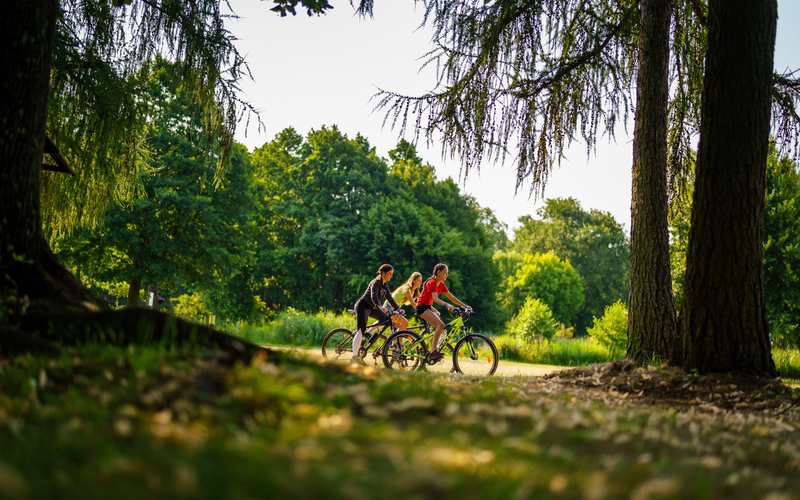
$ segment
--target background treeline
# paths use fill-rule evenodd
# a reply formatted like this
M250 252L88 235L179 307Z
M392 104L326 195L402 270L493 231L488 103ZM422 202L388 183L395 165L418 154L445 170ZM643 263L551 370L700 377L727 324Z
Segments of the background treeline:
M168 308L188 318L211 314L228 321L264 319L283 309L340 311L354 303L381 263L388 262L396 267L394 287L416 270L427 277L436 262L450 265L449 288L478 311L473 325L484 330L499 331L529 295L541 296L563 324L584 331L605 306L627 297L628 241L623 229L609 214L583 210L574 199L550 200L539 213L541 220L524 217L512 243L491 210L480 206L473 197L463 194L452 179L438 180L433 166L423 161L412 144L402 139L386 158L380 158L364 136L349 138L334 126L313 130L304 136L289 127L252 153L237 143L225 160L224 177L215 176L220 160L209 138L205 113L171 77L175 68L159 58L148 80L150 116L145 147L146 157L140 162L134 201L109 208L100 227L64 236L54 234L54 245L60 257L92 289L121 305L146 299L148 286L157 286Z
M189 92L174 84L175 67L158 58L147 80L149 117L143 155L138 164L135 200L107 209L102 225L66 236L53 231L54 245L61 259L93 289L120 304L145 299L147 286L158 286L166 308L189 318L212 314L229 321L261 321L284 309L340 311L354 303L379 265L388 261L396 267L395 287L415 270L427 277L436 262L447 262L452 270L447 286L479 312L474 318L475 327L497 332L518 315L528 299L536 299L548 308L553 320L583 336L613 303L627 304L630 248L625 228L608 213L585 209L573 198L547 200L536 216L522 216L511 240L490 209L481 206L451 179L437 180L435 168L421 159L413 145L402 139L386 158L379 157L364 136L349 138L334 126L311 131L305 137L289 127L252 153L238 143L224 159L215 154L217 141L209 135L207 111L194 103ZM800 346L800 226L800 177L795 163L772 154L767 169L767 226L764 256L764 277L768 318L774 339L783 346ZM675 297L680 302L691 205L686 201L672 216L671 251ZM222 160L225 176L216 175Z

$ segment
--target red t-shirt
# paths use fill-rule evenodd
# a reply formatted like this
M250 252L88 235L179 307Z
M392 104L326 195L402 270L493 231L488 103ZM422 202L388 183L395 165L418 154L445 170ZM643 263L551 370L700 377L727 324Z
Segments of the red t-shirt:
M417 301L417 306L424 305L433 305L433 298L432 293L436 292L439 295L445 292L449 292L449 291L444 282L439 283L438 288L436 285L436 281L433 279L429 279L425 284L419 297Z

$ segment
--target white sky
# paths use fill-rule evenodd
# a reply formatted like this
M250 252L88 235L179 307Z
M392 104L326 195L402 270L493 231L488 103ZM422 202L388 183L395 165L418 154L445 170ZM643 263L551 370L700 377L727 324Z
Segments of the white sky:
M380 156L387 157L398 141L398 130L382 126L384 113L372 111L375 104L370 102L378 87L407 95L420 95L435 85L433 68L420 72L422 57L430 48L430 30L417 30L422 18L421 6L415 9L413 0L376 0L373 19L358 19L347 0L330 0L334 7L326 16L309 18L304 12L282 18L271 10L273 1L231 0L234 11L244 19L229 22L229 28L238 39L237 47L249 63L254 80L242 82L243 98L260 111L266 130L260 133L252 124L246 131L244 121L237 128L236 139L252 150L273 139L278 132L292 125L301 135L325 125L336 125L352 139L358 132L367 138ZM604 138L598 141L597 154L587 158L585 145L576 144L566 154L566 159L552 171L545 193L547 198L572 196L579 200L584 209L597 209L609 212L630 231L630 215L633 115L629 117L628 130L618 129L615 143ZM543 203L528 197L528 186L515 196L515 173L509 157L504 165L485 162L480 172L470 172L466 183L460 181L460 164L452 159L442 160L440 143L428 149L421 138L418 148L421 158L435 166L440 179L451 177L483 206L490 207L511 232L520 216L534 213ZM779 0L779 16L775 61L776 71L800 67L800 2L796 0Z

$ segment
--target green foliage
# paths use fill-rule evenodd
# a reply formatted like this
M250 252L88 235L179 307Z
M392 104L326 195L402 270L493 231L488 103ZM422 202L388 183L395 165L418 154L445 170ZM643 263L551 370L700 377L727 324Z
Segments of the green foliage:
M609 213L596 210L585 211L575 199L571 198L547 199L545 205L537 212L541 220L526 216L519 218L522 226L515 231L514 241L509 247L512 251L531 254L551 252L572 265L583 280L583 292L585 299L575 317L568 320L575 326L577 335L582 335L592 323L592 318L601 315L605 307L619 300L627 302L629 282L630 244L623 227Z
M152 101L150 74L162 51L174 64L170 70L173 81L183 88L187 103L201 111L205 147L216 152L216 161L211 165L210 176L224 172L232 146L235 126L242 112L248 108L237 96L239 79L248 72L243 58L235 48L233 35L225 29L225 4L215 0L153 2L137 0L123 0L124 6L91 0L62 0L60 4L52 62L47 124L54 141L74 167L77 177L45 174L43 186L43 219L48 229L57 235L77 229L100 227L106 207L132 201L139 194L139 169L152 151L145 141L151 116L159 111L159 103Z
M341 328L355 329L355 315L345 312L339 314L329 311L323 311L311 314L289 308L281 312L271 321L262 326L246 325L236 332L241 337L261 345L319 346L327 333L332 329Z
M387 262L394 266L397 284L415 271L427 276L437 262L450 265L449 289L459 298L476 309L475 326L484 330L498 327L505 319L494 298L500 280L491 259L494 248L504 243L498 235L503 229L491 212L479 206L472 197L463 195L451 179L437 181L434 167L424 163L410 143L402 141L389 153L391 165L377 156L365 137L350 139L334 127L311 131L305 139L292 129L287 129L253 153L252 162L256 169L256 190L259 201L256 265L251 277L264 301L272 308L293 307L301 310L338 309L352 307L380 265Z
M203 302L202 294L197 293L191 294L184 294L173 298L170 302L172 306L174 314L182 318L190 320L198 321L211 314Z
M771 352L774 363L775 362L776 368L781 378L784 380L790 379L794 381L800 380L800 349L796 348L773 348Z
M796 348L800 347L800 176L796 163L785 157L779 157L774 147L767 163L766 226L763 261L764 285L764 294L767 310L767 317L773 340L778 345Z
M623 302L619 301L606 307L604 314L600 319L595 318L593 326L588 330L588 334L599 343L614 353L625 353L627 346L627 332L628 326L627 307Z
M550 340L557 332L557 325L552 315L551 308L538 299L529 296L517 315L510 321L508 331L521 341L530 343L540 341L543 339Z
M787 452L798 448L796 411L774 416L767 412L731 410L725 412L685 411L597 391L593 395L549 383L533 383L529 377L493 377L483 380L452 375L402 374L347 365L325 364L272 354L249 365L229 364L220 352L92 346L81 350L65 348L59 357L22 357L0 361L0 445L2 456L0 497L33 499L66 498L175 499L256 498L267 493L281 499L381 498L388 500L431 497L431 489L442 499L508 499L523 491L533 498L585 498L587 490L613 492L611 498L654 498L710 498L715 491L731 500L792 496L800 487L800 477L787 472ZM717 445L730 447L736 454L708 454ZM590 340L551 343L555 345L586 345ZM758 463L758 474L744 473Z
M566 339L557 338L553 340L533 343L524 341L512 334L505 334L493 338L501 358L514 361L561 366L584 366L599 363L606 363L624 358L624 353L614 352L590 338Z
M248 317L253 308L252 287L244 286L238 301L224 301L229 289L237 283L236 277L252 260L250 240L254 226L251 222L253 201L250 189L252 174L246 149L240 145L234 145L230 160L232 167L224 182L214 187L214 173L218 157L201 146L206 132L203 128L201 111L188 100L182 87L175 88L170 65L160 60L154 69L149 87L153 101L158 103L160 112L152 117L148 147L153 153L147 165L138 172L144 195L123 206L113 207L105 214L103 228L79 233L62 239L54 245L61 258L76 271L88 278L89 284L102 287L104 282L135 281L159 286L164 297L195 290L204 290L215 312L234 318Z
M515 274L508 278L508 284L503 297L510 310L515 313L520 310L528 297L538 298L551 309L555 320L565 324L571 324L584 301L583 290L583 282L580 276L568 261L563 261L551 252L545 254L525 255Z

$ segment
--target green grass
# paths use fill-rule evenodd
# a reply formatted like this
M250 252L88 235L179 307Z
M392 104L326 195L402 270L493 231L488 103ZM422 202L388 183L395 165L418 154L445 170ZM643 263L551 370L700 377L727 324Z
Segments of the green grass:
M245 324L240 327L226 329L230 333L236 335L255 343L262 345L302 346L320 346L324 337L331 329L343 327L353 330L355 326L355 316L348 313L338 314L328 311L311 314L289 309L278 314L276 318L264 325L255 325Z
M777 418L756 412L707 412L698 406L686 410L648 405L540 384L523 377L481 379L451 375L401 374L352 365L322 365L290 358L274 363L258 359L252 366L219 364L216 352L160 349L128 349L94 346L49 359L26 357L0 363L0 499L82 498L119 500L185 498L380 499L639 498L793 498L800 485L797 472L800 416L793 410Z
M773 348L772 351L773 360L782 379L791 379L795 380L800 379L800 350L796 349L789 349Z
M545 340L540 343L536 342L531 343L521 341L513 335L507 334L494 337L495 343L502 359L532 363L565 366L581 366L618 360L624 358L624 353L613 353L590 338Z

